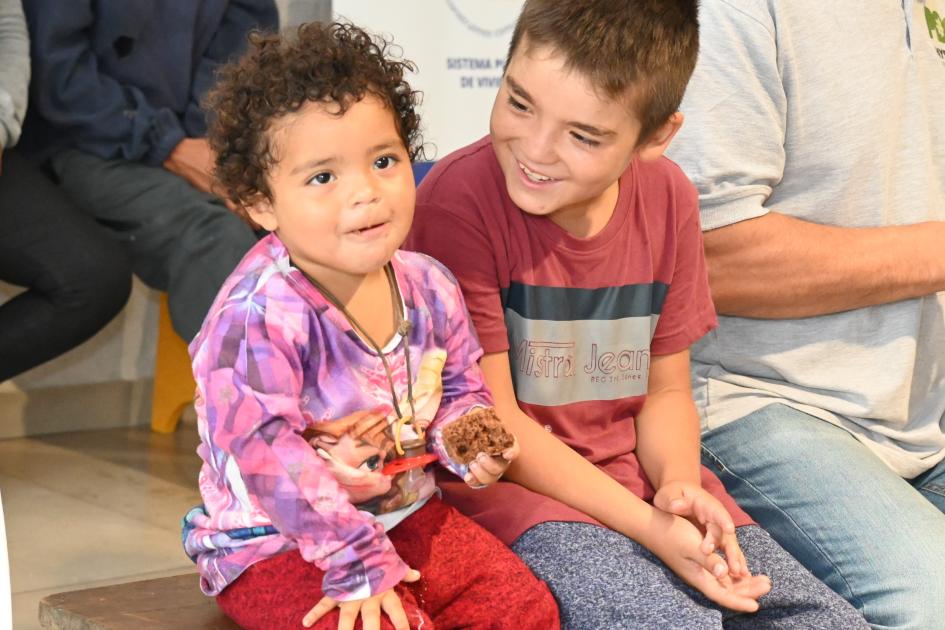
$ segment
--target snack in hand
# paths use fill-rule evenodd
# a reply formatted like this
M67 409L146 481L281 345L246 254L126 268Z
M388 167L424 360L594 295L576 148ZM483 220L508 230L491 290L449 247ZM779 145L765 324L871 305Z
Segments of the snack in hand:
M514 444L514 438L503 426L492 407L477 409L461 417L443 429L443 439L448 455L454 460L467 465L481 452L494 456L499 456Z

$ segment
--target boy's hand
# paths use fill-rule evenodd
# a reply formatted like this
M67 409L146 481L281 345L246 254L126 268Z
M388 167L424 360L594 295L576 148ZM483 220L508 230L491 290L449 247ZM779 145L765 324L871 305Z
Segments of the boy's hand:
M469 471L464 480L471 488L481 489L497 481L505 472L513 460L519 455L520 449L517 439L515 439L512 446L507 449L498 457L489 455L485 453L479 453L476 458L468 464Z
M723 552L727 561L728 571L731 575L745 577L749 576L746 561L738 543L732 518L721 502L699 485L685 482L669 482L661 487L654 497L652 505L666 512L687 518L694 522L705 534L700 547L703 554L708 555L719 549Z
M698 590L715 603L735 611L754 612L758 610L758 599L770 591L771 585L769 578L763 575L752 576L746 569L743 574L732 574L727 570L725 561L714 552L704 553L702 547L702 536L696 527L687 519L656 511L670 521L665 523L654 523L656 530L652 539L653 544L648 548L685 582Z
M307 628L311 627L315 622L336 607L340 608L338 630L353 630L357 619L360 614L364 630L380 630L380 612L384 610L396 630L409 630L409 625L405 611L399 597L392 588L383 592L368 598L343 602L339 602L327 596L322 598L303 618L302 625ZM421 578L419 572L413 569L409 569L402 582L415 582Z

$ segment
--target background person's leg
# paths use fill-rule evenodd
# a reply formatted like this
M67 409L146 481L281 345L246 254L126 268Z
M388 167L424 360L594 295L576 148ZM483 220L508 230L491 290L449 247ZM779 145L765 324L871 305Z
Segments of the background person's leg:
M709 606L706 599L684 584L665 565L639 544L617 532L589 524L564 522L546 522L531 528L513 543L512 550L521 557L536 575L547 583L558 602L562 628L569 629L607 628L615 630L649 628L685 628L689 630L722 629L722 613Z
M0 306L0 382L55 357L85 341L106 324L121 310L127 300L131 285L130 262L124 247L92 219L77 209L51 180L15 152L4 153L0 187L0 279L28 289Z
M80 208L114 231L127 245L131 254L135 273L151 287L168 292L170 313L175 329L187 342L197 333L221 285L256 239L249 226L228 210L221 200L194 188L183 179L161 168L117 160L107 161L76 151L66 151L53 158L52 165L62 187Z
M861 611L874 628L941 628L945 599L945 589L928 587L932 584L945 584L945 516L907 482L896 475L868 449L842 429L783 405L773 405L703 435L703 462L718 475L731 495L776 541L820 579Z

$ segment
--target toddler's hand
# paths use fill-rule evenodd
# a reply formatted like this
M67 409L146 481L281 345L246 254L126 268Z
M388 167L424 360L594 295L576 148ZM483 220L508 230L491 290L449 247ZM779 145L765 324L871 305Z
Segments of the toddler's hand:
M357 619L360 614L363 629L380 628L380 614L382 610L387 614L396 630L409 630L409 624L400 598L392 588L374 596L363 599L339 602L327 596L322 598L303 618L302 625L307 628L311 627L319 619L336 607L340 609L338 630L353 630ZM419 572L413 569L408 569L407 575L403 578L403 582L415 582L421 578Z
M491 456L485 453L479 453L475 459L468 464L469 471L464 480L471 488L481 489L497 481L504 473L512 462L519 454L520 448L516 438L511 446L502 452L501 456Z
M690 519L705 533L700 548L703 553L707 555L719 549L723 552L727 561L728 571L732 576L749 576L747 564L736 538L734 524L730 515L721 502L699 485L683 482L670 482L662 486L653 498L653 505L661 510Z

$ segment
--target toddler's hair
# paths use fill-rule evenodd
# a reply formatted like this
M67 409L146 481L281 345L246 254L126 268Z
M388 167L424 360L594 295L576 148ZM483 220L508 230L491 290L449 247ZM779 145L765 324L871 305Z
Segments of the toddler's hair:
M338 104L340 116L353 104L371 93L390 108L399 134L412 160L423 154L417 110L421 94L412 90L404 77L406 71L415 71L415 66L408 60L391 58L391 43L350 24L315 22L301 25L293 36L258 33L250 34L250 48L238 61L225 65L218 74L218 81L204 102L209 121L208 140L216 155L215 175L225 195L245 218L245 208L261 196L272 201L266 175L278 159L269 131L273 123L282 116L297 111L308 101Z

